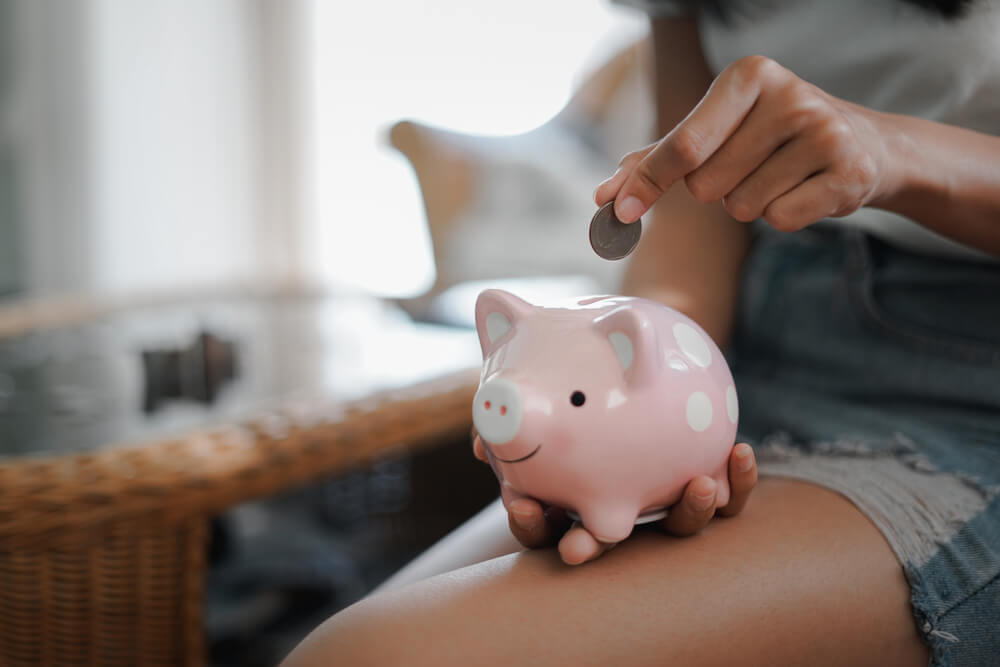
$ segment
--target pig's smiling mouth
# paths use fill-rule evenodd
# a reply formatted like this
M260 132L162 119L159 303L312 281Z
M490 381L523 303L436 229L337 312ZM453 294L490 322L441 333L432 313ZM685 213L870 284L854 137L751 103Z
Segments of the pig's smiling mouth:
M494 457L498 460L505 463L513 463L522 462L530 458L539 452L542 446L540 443L532 452L522 457L510 460L499 458L494 452Z

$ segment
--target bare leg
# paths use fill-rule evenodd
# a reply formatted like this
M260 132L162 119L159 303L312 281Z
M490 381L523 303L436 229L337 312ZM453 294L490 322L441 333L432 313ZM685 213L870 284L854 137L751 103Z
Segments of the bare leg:
M498 498L469 520L442 539L378 587L375 594L405 586L427 578L501 556L522 551L523 547L514 539L507 526L507 512Z
M375 665L527 664L622 665L667 664L699 665L708 664L908 665L927 664L927 653L916 632L909 604L909 591L898 562L879 532L851 503L831 491L800 482L770 479L761 482L746 510L736 518L714 521L698 536L676 539L646 530L597 560L581 567L566 567L550 549L508 555L361 601L320 626L286 661L287 666L337 663Z

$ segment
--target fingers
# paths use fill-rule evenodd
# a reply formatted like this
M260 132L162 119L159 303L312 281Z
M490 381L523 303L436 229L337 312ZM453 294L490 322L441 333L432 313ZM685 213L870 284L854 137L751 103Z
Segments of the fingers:
M767 204L762 216L769 225L780 231L789 232L796 231L824 218L834 215L836 204L823 194L831 189L827 186L831 178L829 174L820 174L803 182L795 188Z
M537 548L554 545L559 536L564 534L570 522L563 509L553 507L545 508L538 502L528 497L521 497L504 503L508 516L509 529L514 537L526 548ZM475 457L488 463L484 444L475 429L473 429L473 449Z
M872 191L867 182L860 182L833 172L826 171L809 178L795 188L769 203L763 213L764 220L773 227L781 231L795 231L826 217L840 217L853 212L862 206Z
M513 536L526 548L537 548L554 545L558 537L564 534L570 522L563 509L553 507L545 508L538 502L530 498L521 497L504 504L508 514L509 528ZM474 427L472 432L474 456L482 461L488 462L483 442Z
M696 533L705 527L714 515L717 490L717 485L714 480L706 476L699 476L692 480L687 486L681 500L670 509L667 517L664 521L664 526L668 533L678 536L688 536Z
M728 470L730 489L730 501L725 507L716 508L717 484L712 478L705 476L696 477L687 486L681 500L673 506L663 524L667 532L677 536L688 536L700 532L716 514L723 516L734 516L744 508L758 479L758 471L752 448L744 442L734 447L730 456ZM516 539L527 548L539 548L553 545L558 541L558 548L563 561L571 565L581 564L597 557L613 546L600 542L577 522L567 530L570 522L564 511L554 507L545 508L538 502L529 498L517 498L506 505L510 530ZM481 439L477 436L473 445L478 457L482 448Z
M703 204L722 200L728 212L737 220L749 221L760 217L779 230L793 231L826 217L849 215L885 190L888 159L876 123L864 110L835 99L764 56L740 58L720 74L692 112L658 143L625 157L620 170L594 193L599 205L614 200L616 217L627 223L640 218L676 181L684 179L691 194Z
M758 473L755 457L752 449L747 443L742 443L735 446L730 457L729 466L730 499L727 505L718 509L718 515L723 516L733 516L742 511L746 504L751 492L757 483Z
M831 162L827 156L815 150L809 141L797 138L782 146L731 192L724 196L724 205L726 210L734 219L749 222L762 217L769 204L800 185L814 175L830 166Z
M535 501L525 498L520 498L513 501L507 506L509 525L511 532L520 543L529 548L537 548L545 545L551 540L546 523L542 506Z
M557 538L563 534L570 523L563 510L556 508L544 508L536 501L529 498L518 498L507 505L509 525L511 532L518 541L527 548L538 548L552 545L556 543Z
M756 105L724 144L702 164L683 178L687 188L694 198L705 204L718 201L732 194L742 183L756 175L764 165L798 166L798 162L788 162L784 159L774 160L785 155L784 146L792 140L799 128L770 109L778 101L762 95ZM809 171L776 195L788 190L813 172ZM813 157L807 153L806 158Z
M481 461L488 462L488 461L483 443L480 437L476 433L473 440L473 452L475 457Z
M643 214L676 182L702 166L734 133L754 106L766 76L771 76L769 72L781 66L765 58L741 59L739 66L727 68L713 83L706 94L689 115L659 142L633 168L615 197L615 215L624 222L633 222Z
M615 199L620 189L631 172L643 157L653 150L656 144L652 144L637 151L628 154L620 161L618 170L610 178L599 184L594 193L595 204L600 207Z

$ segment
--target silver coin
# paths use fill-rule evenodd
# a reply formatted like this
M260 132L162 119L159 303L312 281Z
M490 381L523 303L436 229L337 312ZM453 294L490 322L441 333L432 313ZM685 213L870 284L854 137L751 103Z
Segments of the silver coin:
M595 252L604 259L613 260L621 259L629 255L638 244L641 234L641 219L629 224L622 223L613 212L613 200L598 209L591 221L589 231L590 243Z

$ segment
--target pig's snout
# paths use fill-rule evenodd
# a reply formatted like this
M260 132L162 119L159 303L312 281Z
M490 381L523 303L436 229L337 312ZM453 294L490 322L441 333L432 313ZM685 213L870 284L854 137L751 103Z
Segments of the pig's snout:
M520 388L513 382L499 377L483 384L476 393L473 409L473 422L478 432L486 442L495 445L501 445L509 442L515 438L519 430L523 412Z

